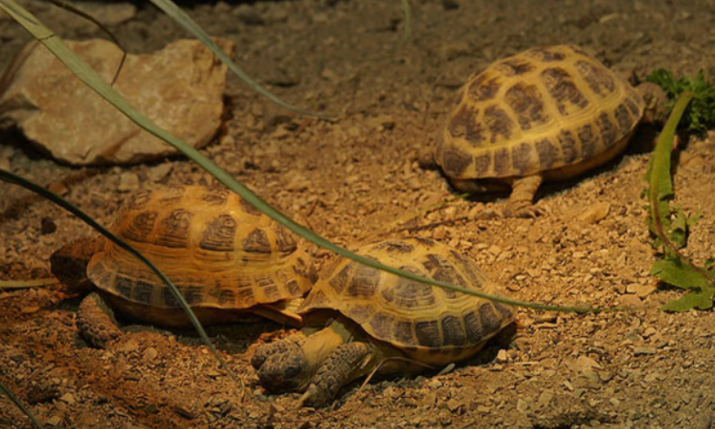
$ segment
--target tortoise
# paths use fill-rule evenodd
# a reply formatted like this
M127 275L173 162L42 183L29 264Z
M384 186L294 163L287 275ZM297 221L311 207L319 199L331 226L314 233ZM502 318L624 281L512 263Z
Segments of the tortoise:
M531 201L543 180L566 180L603 164L617 156L625 147L646 112L651 120L662 118L665 94L657 85L647 82L636 88L579 47L570 45L536 47L496 61L474 76L459 90L456 102L438 138L434 159L454 188L466 192L486 192L511 188L511 195L504 211L506 216L531 217L539 213Z
M238 196L225 189L186 186L139 192L132 196L120 210L110 230L143 254L173 281L203 325L255 319L257 315L282 323L300 327L302 319L295 311L295 300L302 299L317 278L309 257L288 231ZM121 334L116 325L113 310L139 321L166 327L183 327L191 325L189 320L168 288L155 273L132 255L108 239L81 239L63 247L52 256L52 272L64 283L80 287L90 282L100 290L88 295L80 304L77 319L79 330L92 345L101 347Z
M324 271L298 310L306 319L306 326L301 332L278 341L260 345L251 360L262 386L271 392L304 391L300 405L322 407L331 402L342 386L379 368L379 373L416 373L428 367L438 367L466 359L479 351L490 338L515 321L515 313L511 306L406 279L393 274L371 268L346 258L340 258ZM429 239L409 237L372 243L358 249L357 254L417 274L491 294L498 294L496 285L488 280L475 264L452 248Z

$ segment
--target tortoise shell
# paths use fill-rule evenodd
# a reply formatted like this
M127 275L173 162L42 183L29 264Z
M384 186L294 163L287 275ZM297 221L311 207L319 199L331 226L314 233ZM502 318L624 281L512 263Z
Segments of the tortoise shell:
M110 230L143 254L174 282L188 303L204 323L231 319L221 310L250 310L267 304L284 302L300 298L310 289L315 276L310 259L288 231L238 196L225 189L213 189L197 186L140 192L133 196L121 210ZM105 240L100 250L93 255L87 267L87 275L91 282L104 292L121 311L136 318L164 325L177 326L188 323L177 301L157 275L136 258L109 240Z
M469 80L458 93L457 101L439 138L435 159L449 178L466 180L473 179L499 179L526 176L541 172L565 169L571 172L564 177L572 176L609 159L622 150L635 127L643 116L645 106L642 98L627 81L607 68L600 62L576 46L563 45L544 48L533 48L495 62Z
M324 272L298 311L304 315L317 310L336 310L361 326L363 330L373 338L397 347L413 359L430 364L444 364L467 357L481 348L486 341L515 320L514 309L503 304L406 279L393 274L371 268L346 258L340 258ZM362 247L355 253L394 267L427 277L490 294L498 294L496 285L488 280L475 264L450 247L431 240L411 237L402 239L382 241Z

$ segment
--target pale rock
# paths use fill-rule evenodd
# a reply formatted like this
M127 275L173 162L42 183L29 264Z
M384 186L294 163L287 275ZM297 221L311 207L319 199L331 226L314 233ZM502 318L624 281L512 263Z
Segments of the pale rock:
M134 173L130 172L125 172L120 175L118 189L121 192L128 192L133 191L138 189L140 185L140 181L138 175Z
M60 161L77 165L115 163L120 164L137 163L160 158L178 153L174 148L141 129L84 84L41 45L33 42L24 47L16 56L0 78L0 123L14 125L21 129L25 136ZM195 148L201 148L212 140L220 128L227 68L200 42L193 40L179 40L168 45L162 50L151 55L128 55L114 88L134 107L158 125ZM119 48L105 40L96 39L82 42L70 41L65 42L107 82L112 81L122 54ZM231 56L235 48L234 43L218 39L219 46Z
M585 223L590 224L594 224L605 218L608 214L610 210L610 204L605 202L597 202L584 210L578 217L579 220Z

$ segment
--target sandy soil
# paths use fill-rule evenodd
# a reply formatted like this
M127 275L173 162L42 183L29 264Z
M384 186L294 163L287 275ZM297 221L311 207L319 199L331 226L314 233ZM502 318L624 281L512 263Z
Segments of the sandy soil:
M248 383L245 392L231 382L193 333L130 326L124 339L103 351L88 347L77 334L74 322L78 301L60 287L0 291L0 377L48 427L61 428L377 428L447 427L468 428L713 428L715 417L715 316L711 311L667 315L656 308L681 293L659 287L647 273L653 261L642 195L650 136L643 131L622 157L578 180L544 187L537 203L547 214L534 220L497 218L465 221L464 216L503 210L503 195L456 201L419 213L454 196L438 173L421 169L416 159L433 145L456 89L472 73L497 58L536 45L575 43L588 48L611 67L640 79L659 66L690 75L703 68L711 80L715 74L715 4L712 0L672 1L413 1L412 39L400 44L403 17L399 1L299 0L238 5L222 3L193 5L189 12L213 34L235 40L244 69L282 98L302 107L340 115L336 123L303 118L269 104L232 76L227 93L232 106L226 134L202 152L277 207L336 242L350 246L378 236L420 235L449 243L472 257L515 298L557 304L642 305L642 311L579 316L519 310L521 329L512 344L497 344L445 375L372 381L360 391L357 382L345 388L331 410L295 409L297 395L265 396L248 362L256 344L282 334L278 325L262 324L215 327L208 331L230 365ZM210 183L205 173L181 158L145 165L91 169L63 167L33 150L19 135L3 134L0 146L0 166L63 192L65 197L106 225L128 192L168 184ZM50 253L77 236L90 234L90 229L56 207L10 185L0 183L0 279L46 278ZM679 154L676 172L677 204L690 214L702 213L685 251L698 264L715 255L715 141L712 134L705 140L689 139ZM151 6L141 4L132 20L109 26L132 52L149 52L187 34ZM99 37L99 32L45 3L31 2L32 10L65 38ZM0 21L0 68L30 37L4 17ZM30 428L29 422L4 397L0 401L0 428ZM595 223L588 222L588 214L608 208L607 217ZM399 230L400 220L411 226L445 222L414 231ZM320 266L332 257L323 250L312 250Z

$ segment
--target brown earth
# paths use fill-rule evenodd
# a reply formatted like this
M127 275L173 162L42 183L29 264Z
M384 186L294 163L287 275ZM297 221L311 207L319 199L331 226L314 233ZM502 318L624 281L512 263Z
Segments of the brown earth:
M360 391L358 382L346 387L332 410L295 409L297 395L265 396L248 361L257 343L283 333L273 324L215 327L208 331L230 365L248 384L244 392L227 378L194 333L130 327L124 339L105 350L90 349L78 336L74 321L78 302L58 286L0 291L0 378L48 427L61 428L383 428L441 427L474 428L712 428L715 424L715 315L710 311L667 315L656 307L681 295L678 290L659 288L647 271L656 258L651 249L642 194L650 137L643 131L622 157L578 180L544 187L537 201L546 214L536 219L481 219L481 213L501 212L504 201L493 196L447 202L454 196L438 172L421 170L416 159L432 146L455 90L470 74L495 59L535 45L574 43L588 48L614 69L642 79L649 71L663 66L683 75L703 69L711 80L715 74L715 1L680 2L662 1L413 1L412 38L400 44L404 21L399 1L298 0L237 5L223 3L192 5L189 13L214 35L231 39L238 44L238 63L252 76L292 104L341 116L336 123L304 118L274 106L232 76L227 93L232 105L225 135L203 152L272 204L339 244L350 245L379 236L403 236L410 231L394 231L402 220L413 226L444 222L411 233L449 243L476 260L491 278L505 285L513 298L556 304L643 305L644 310L583 316L519 310L521 328L512 344L498 345L445 375L372 381ZM209 176L181 158L131 167L77 169L59 165L30 148L18 135L4 134L0 146L0 166L55 189L105 225L130 191L167 184L210 183ZM91 230L55 206L9 184L0 184L0 278L26 279L47 277L49 255L63 244ZM690 138L680 150L675 178L678 205L690 214L701 213L685 251L698 264L715 255L715 141L712 134L705 140ZM130 20L109 26L131 52L149 52L187 34L151 6L142 4ZM31 9L61 36L77 39L100 36L100 32L45 3L31 1ZM9 19L0 18L0 67L4 67L30 36ZM0 428L30 428L30 422L4 397L0 401ZM313 250L320 265L331 258L327 251ZM607 209L607 216L596 223L588 218ZM111 6L81 3L99 11ZM127 4L110 4L125 11Z

